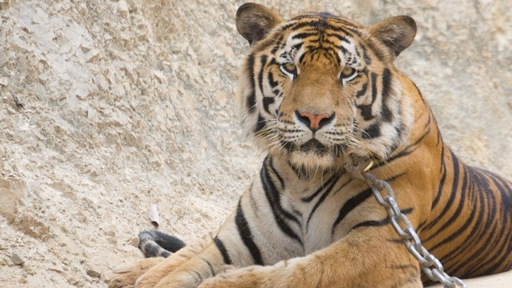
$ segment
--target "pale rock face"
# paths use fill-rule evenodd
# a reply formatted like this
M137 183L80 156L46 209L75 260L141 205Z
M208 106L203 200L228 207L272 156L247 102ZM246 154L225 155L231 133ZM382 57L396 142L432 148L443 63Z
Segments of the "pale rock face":
M236 31L234 20L236 8L244 2L223 0L155 1L128 0L112 1L5 1L0 1L0 139L1 198L11 205L0 205L0 259L0 282L9 287L18 285L60 287L73 286L104 287L105 273L113 266L142 257L129 242L138 231L150 227L147 213L151 204L158 204L161 229L189 241L217 227L232 208L257 171L262 157L242 133L234 95L238 66L249 45ZM484 0L366 1L308 0L299 5L293 0L258 1L277 11L285 18L304 11L321 10L349 17L367 26L389 16L405 14L416 19L419 31L414 44L400 55L397 64L419 87L430 103L446 140L465 162L484 167L512 179L512 45L512 1ZM15 251L24 257L24 268L14 267L8 258ZM10 92L17 97L23 107L17 107Z

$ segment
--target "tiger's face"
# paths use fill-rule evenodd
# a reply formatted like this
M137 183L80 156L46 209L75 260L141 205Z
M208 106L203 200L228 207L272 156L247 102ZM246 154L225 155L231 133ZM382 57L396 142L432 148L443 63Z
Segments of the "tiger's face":
M330 169L344 163L349 154L364 158L374 158L385 159L407 136L412 120L409 104L402 96L399 78L400 74L392 64L396 56L411 43L415 33L415 25L413 20L404 16L392 18L378 23L368 29L350 20L323 13L309 13L284 21L268 9L255 4L237 13L237 29L251 44L251 51L243 66L240 86L245 125L250 134L254 135L260 147L274 154L284 155L295 167Z

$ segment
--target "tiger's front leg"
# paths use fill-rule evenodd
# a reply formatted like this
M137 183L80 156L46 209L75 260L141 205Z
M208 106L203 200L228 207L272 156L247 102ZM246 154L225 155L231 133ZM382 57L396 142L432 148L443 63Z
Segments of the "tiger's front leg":
M394 237L382 237L382 232L372 228L368 228L360 232L353 232L343 239L326 248L304 257L293 258L289 260L283 260L272 266L251 266L244 268L230 271L204 281L198 288L222 288L235 287L239 288L262 287L284 288L335 287L423 287L420 277L419 265L413 257L409 255L403 244L387 240ZM386 229L386 235L393 235L391 229Z
M208 234L192 245L186 246L172 255L158 262L146 272L139 277L134 284L137 288L152 288L164 278L186 262L202 252L211 242L212 238L211 234ZM163 259L161 258L149 258L139 261L142 262L152 259ZM114 287L125 287L123 286L111 286ZM124 284L126 281L123 281Z
M204 281L209 278L215 277L228 270L233 270L233 266L240 267L244 267L255 264L250 252L246 251L246 247L241 239L232 236L237 234L237 219L240 215L240 206L226 221L220 230L219 233L203 251L174 269L159 281L154 287L179 288L196 288ZM153 287L151 286L141 286L144 287Z
M150 246L148 254L142 249L146 257L152 257L144 259L125 265L115 267L110 275L109 288L123 288L134 287L145 288L153 287L162 279L188 260L194 257L198 254L202 252L211 241L212 237L210 233L195 243L182 248L176 247L178 251L166 258L153 256L157 253L152 244ZM168 253L177 250L169 249Z

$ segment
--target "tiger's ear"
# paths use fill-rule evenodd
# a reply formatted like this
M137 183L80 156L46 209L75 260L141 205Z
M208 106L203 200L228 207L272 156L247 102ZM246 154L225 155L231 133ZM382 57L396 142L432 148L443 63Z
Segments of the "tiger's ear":
M245 3L237 10L236 17L236 24L238 32L252 45L263 38L271 29L283 21L279 16L267 8L261 5L253 3Z
M376 38L386 46L387 46L396 58L400 53L412 43L415 37L417 29L414 19L408 16L396 16L381 21L369 27L369 33Z

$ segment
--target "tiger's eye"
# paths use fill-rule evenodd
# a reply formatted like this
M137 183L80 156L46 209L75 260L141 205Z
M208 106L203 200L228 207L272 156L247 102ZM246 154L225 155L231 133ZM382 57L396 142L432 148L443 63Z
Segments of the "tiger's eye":
M296 69L297 69L295 64L291 63L287 63L283 65L283 68L288 72L292 74L296 74Z
M355 71L355 69L351 67L347 67L349 66L345 67L341 73L341 77L348 77L352 75Z
M298 73L297 66L293 63L289 62L287 63L281 64L280 67L281 71L285 74L292 80L293 80L297 77Z

